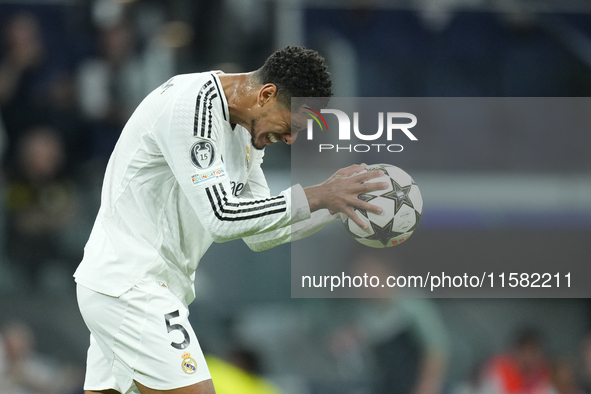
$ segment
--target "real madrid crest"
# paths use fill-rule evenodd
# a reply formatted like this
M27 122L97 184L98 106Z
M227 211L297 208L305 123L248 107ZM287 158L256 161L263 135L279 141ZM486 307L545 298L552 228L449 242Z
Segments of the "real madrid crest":
M250 168L250 146L248 145L246 145L246 166L247 172Z
M197 370L197 364L193 358L192 358L190 353L184 353L182 356L183 360L181 366L184 372L188 374L192 374L196 372Z

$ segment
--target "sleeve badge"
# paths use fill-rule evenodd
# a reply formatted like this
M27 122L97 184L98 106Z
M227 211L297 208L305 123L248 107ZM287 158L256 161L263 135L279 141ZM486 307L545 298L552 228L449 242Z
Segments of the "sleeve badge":
M215 161L216 155L215 149L213 143L209 141L199 141L192 145L190 153L191 161L194 166L200 169L206 169L212 166Z

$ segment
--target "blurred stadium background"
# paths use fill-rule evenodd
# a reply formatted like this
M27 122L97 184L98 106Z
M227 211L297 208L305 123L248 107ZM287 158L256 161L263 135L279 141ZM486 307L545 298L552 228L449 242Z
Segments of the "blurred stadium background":
M305 45L325 53L333 75L336 96L581 97L591 96L591 2L587 0L147 0L0 0L0 362L0 394L80 393L89 334L77 310L72 274L78 263L99 205L102 171L123 124L143 96L175 74L216 69L231 72L255 70L274 49L286 45ZM249 374L263 376L284 394L368 394L589 393L591 386L591 303L586 299L403 299L382 305L368 300L290 299L290 246L258 254L250 252L240 241L214 246L197 271L197 299L191 307L193 325L207 354L229 362ZM475 129L468 145L457 147L473 155L430 156L410 165L409 172L418 171L428 176L436 168L439 182L461 178L466 171L490 172L495 181L517 174L525 185L529 179L550 183L557 178L590 177L591 161L584 148L590 147L587 130L556 130L556 136L480 136ZM516 222L433 224L423 229L423 236L448 242L450 231L482 241L516 231ZM553 229L533 220L518 231L533 240L582 238L591 235L588 204L581 204L580 220L570 220ZM273 192L289 186L289 149L275 146L267 152L265 166ZM491 170L477 158L494 156L508 139L530 155L513 157ZM477 210L486 208L468 195L466 203ZM581 252L591 256L591 247L578 243Z

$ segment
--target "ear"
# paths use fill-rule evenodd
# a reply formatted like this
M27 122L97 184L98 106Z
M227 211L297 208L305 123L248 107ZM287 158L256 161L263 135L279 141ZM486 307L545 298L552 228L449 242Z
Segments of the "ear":
M271 104L276 101L277 93L278 90L275 84L269 83L263 86L259 91L257 99L257 102L260 107L262 107L268 104Z

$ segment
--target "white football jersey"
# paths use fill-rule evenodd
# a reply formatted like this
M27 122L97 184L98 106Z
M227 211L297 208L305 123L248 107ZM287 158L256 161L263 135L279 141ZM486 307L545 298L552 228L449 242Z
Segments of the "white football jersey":
M175 76L147 96L132 115L122 132L107 166L102 192L100 209L84 252L84 257L74 276L79 285L117 298L148 274L165 283L174 294L188 303L194 299L194 271L212 242L221 242L242 238L254 251L263 250L309 235L336 219L324 209L311 214L303 189L298 184L271 198L261 167L263 152L252 147L250 133L241 126L232 127L229 120L229 109L220 81L215 72Z

